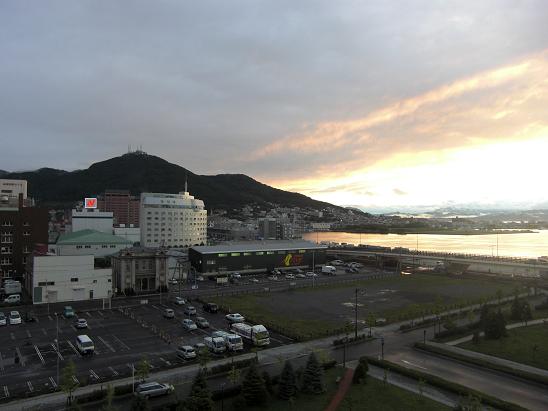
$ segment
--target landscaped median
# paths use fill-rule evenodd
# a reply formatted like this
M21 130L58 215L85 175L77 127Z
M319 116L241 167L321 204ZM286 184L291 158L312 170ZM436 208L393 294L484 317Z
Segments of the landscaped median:
M453 382L448 381L436 376L401 366L397 364L384 360L380 360L373 357L367 357L369 363L415 379L419 381L424 381L433 386L458 394L464 398L469 397L474 397L480 400L482 404L493 407L499 410L508 411L526 411L527 409L520 406L491 396Z
M548 385L548 372L544 370L535 370L534 367L524 366L521 364L514 364L513 366L511 361L496 358L483 354L470 352L466 350L451 346L446 346L442 344L429 342L427 343L415 343L414 347L421 350L478 366L506 373L510 375L538 383ZM516 365L521 366L517 369Z

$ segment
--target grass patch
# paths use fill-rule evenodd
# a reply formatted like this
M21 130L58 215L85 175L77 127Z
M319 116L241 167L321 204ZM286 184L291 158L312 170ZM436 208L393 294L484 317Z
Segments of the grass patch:
M248 411L287 411L292 409L302 411L317 411L325 409L331 400L337 390L338 386L336 379L344 374L344 370L341 366L327 370L325 373L325 382L326 392L320 395L311 395L299 393L292 408L289 402L274 397L265 404L254 406L248 406L240 409ZM224 399L224 410L231 410L234 399ZM216 402L215 407L216 410L221 410L221 406L220 402Z
M378 411L398 411L402 410L411 411L422 411L451 410L452 408L439 403L430 399L389 384L385 384L381 381L368 376L367 384L359 385L352 385L338 409L339 411L354 410L358 410L362 409L363 405L367 403L367 409Z
M499 340L487 340L483 338L480 340L479 344L475 344L470 341L457 345L461 348L494 356L548 370L548 347L545 345L548 340L548 326L544 325L536 325L508 330L508 336Z

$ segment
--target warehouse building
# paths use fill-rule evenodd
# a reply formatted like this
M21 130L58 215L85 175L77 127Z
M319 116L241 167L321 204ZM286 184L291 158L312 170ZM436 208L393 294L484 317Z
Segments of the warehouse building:
M201 274L223 274L232 272L249 273L270 271L274 269L302 268L307 269L317 265L325 264L327 246L300 240L302 241L279 241L247 242L236 244L209 246L197 246L189 248L189 259L192 267Z

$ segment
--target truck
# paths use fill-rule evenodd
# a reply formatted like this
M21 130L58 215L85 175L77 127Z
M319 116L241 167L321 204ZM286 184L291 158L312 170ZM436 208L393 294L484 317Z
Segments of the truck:
M243 350L243 342L241 336L237 335L238 334L229 333L225 331L215 331L212 335L212 337L220 337L224 339L226 347L228 351L238 351Z
M205 337L204 340L204 344L211 352L216 353L224 353L226 350L226 346L224 338L220 337Z
M6 281L4 284L4 290L3 290L5 295L18 294L20 294L22 289L21 288L21 283L18 281Z
M328 265L324 265L322 268L322 273L324 274L335 275L336 271L336 267Z
M235 323L231 325L231 330L236 334L247 340L256 346L266 346L270 344L270 340L268 330L262 325L257 325L251 326L247 324L243 323Z

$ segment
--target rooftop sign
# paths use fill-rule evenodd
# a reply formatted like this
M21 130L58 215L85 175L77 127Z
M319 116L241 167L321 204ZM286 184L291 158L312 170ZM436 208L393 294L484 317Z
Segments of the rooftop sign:
M84 205L85 208L88 209L96 209L97 207L97 198L85 198Z

